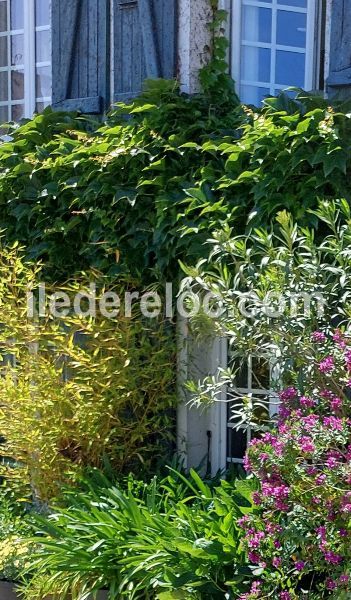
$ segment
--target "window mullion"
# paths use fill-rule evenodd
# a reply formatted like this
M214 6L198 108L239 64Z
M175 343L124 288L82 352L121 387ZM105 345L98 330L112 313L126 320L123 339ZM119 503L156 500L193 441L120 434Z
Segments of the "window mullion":
M270 85L270 92L273 96L275 93L275 89L276 67L276 61L277 39L277 0L272 0L272 33L271 56L271 62Z
M10 33L11 27L11 11L10 0L7 0L7 63L8 69L7 73L8 93L8 120L10 121L12 117L11 102L11 94L12 96L11 83L11 37Z
M315 41L315 32L317 28L316 23L317 11L316 0L308 0L307 20L306 27L306 58L305 81L305 89L310 89L314 88L315 76L316 71L315 64L316 66L315 55L316 44Z
M35 74L36 76L35 62L36 58L35 53L35 7L34 0L26 0L24 3L24 66L25 112L25 116L29 118L32 116L35 110L36 84Z

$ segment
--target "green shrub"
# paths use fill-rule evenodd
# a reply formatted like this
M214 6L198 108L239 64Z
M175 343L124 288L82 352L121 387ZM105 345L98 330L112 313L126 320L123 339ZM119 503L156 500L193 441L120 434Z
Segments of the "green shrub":
M5 491L2 487L0 490L0 580L17 581L21 578L21 574L28 566L28 560L32 547L29 539L33 532L28 516L25 511L25 506L23 502L15 504L7 499Z
M90 485L88 490L77 494L76 489L67 496L68 508L55 511L49 518L38 518L41 538L38 544L38 553L33 562L34 578L28 588L26 598L41 597L48 593L55 593L62 600L70 593L82 600L90 593L105 587L110 590L110 598L157 598L161 600L196 598L211 600L237 597L237 592L245 589L245 582L252 573L246 568L236 519L252 512L251 494L254 487L247 481L239 481L235 484L223 481L215 486L205 484L193 470L188 479L173 470L170 476L160 482L155 479L146 486L130 479L127 488Z
M234 94L222 93L223 100L211 96L217 71L210 71L205 75L213 84L205 93L192 98L180 93L175 83L162 81L150 82L146 92L130 106L119 105L109 116L104 126L76 116L46 111L12 132L12 140L0 145L0 220L8 241L17 240L26 247L28 258L44 259L46 275L63 279L75 272L94 267L113 275L127 274L129 278L146 282L177 276L179 259L193 262L207 253L203 245L209 231L229 225L237 233L245 230L249 214L252 224L267 225L279 210L286 209L302 224L317 225L317 219L308 210L316 207L319 199L350 198L350 114L347 107L333 108L323 99L302 94L294 102L285 96L268 100L262 110L239 106Z
M310 344L310 334L318 328L348 326L351 318L351 268L350 264L351 224L351 211L349 203L345 200L322 202L312 215L324 229L325 234L322 242L317 238L312 228L299 227L288 212L282 211L277 217L275 227L270 229L258 228L250 233L236 236L229 228L214 234L208 245L209 260L200 262L197 267L183 267L186 274L182 286L201 295L209 291L221 306L221 314L216 318L212 318L201 312L191 319L192 330L199 336L218 335L228 339L233 366L246 361L248 355L270 362L277 373L278 382L289 385L296 372L305 368L306 346ZM214 401L223 383L235 385L236 368L224 372L220 370L215 377L208 379L199 387L191 383L190 390L202 400ZM266 388L257 375L256 387Z
M133 469L149 472L165 461L173 447L175 397L173 384L175 352L172 332L161 319L143 320L137 316L108 319L98 313L95 318L72 314L54 320L50 314L37 319L27 317L27 290L39 277L38 271L23 263L20 250L14 248L0 251L0 300L2 311L0 334L0 346L3 358L2 373L0 380L0 430L5 438L0 451L6 461L2 470L9 483L12 473L18 485L19 479L30 484L37 497L44 501L56 494L63 482L77 474L86 466L103 466L106 461L119 473ZM69 296L85 289L85 278L66 284L65 289ZM104 282L100 282L100 293L104 292Z

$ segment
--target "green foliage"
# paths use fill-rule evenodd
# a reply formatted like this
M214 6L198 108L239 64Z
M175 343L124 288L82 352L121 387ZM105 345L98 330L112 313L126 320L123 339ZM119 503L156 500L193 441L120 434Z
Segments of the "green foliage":
M350 196L350 115L345 107L332 108L323 99L302 94L294 101L285 96L268 100L261 110L239 106L224 69L225 39L215 36L217 67L212 64L201 75L205 92L193 97L180 93L177 84L160 80L149 82L144 94L129 106L118 105L102 126L83 118L47 110L11 133L12 139L0 145L0 219L7 241L19 240L26 248L28 258L45 260L45 275L62 279L75 272L93 267L115 276L123 274L145 283L178 274L178 260L195 261L206 254L204 243L209 231L229 226L236 232L245 230L249 214L251 226L268 224L278 211L287 209L299 223L317 226L319 220L308 210L317 208L319 198L327 200Z
M132 317L105 318L97 310L97 316L86 317L72 312L65 317L53 319L50 313L36 320L27 316L27 289L34 285L39 276L39 269L34 269L23 263L20 249L3 249L0 253L0 302L2 311L0 337L2 357L2 376L0 380L0 430L5 437L0 451L5 460L2 470L9 483L13 477L17 489L19 478L28 483L41 500L46 500L58 491L63 482L79 473L86 466L103 466L106 460L117 473L132 469L150 471L169 456L173 441L175 399L173 391L174 363L174 342L172 333L160 318L147 322L134 313ZM86 278L67 283L65 290L70 297L85 289ZM98 293L104 294L103 282L97 280Z
M14 504L7 499L4 488L0 488L0 580L15 581L20 579L21 573L27 566L27 562L32 546L28 539L32 534L32 529L24 509L24 504Z
M38 518L41 537L38 547L38 553L33 562L34 577L27 591L26 600L52 594L61 600L71 593L74 599L85 600L89 593L108 587L111 598L154 598L165 600L196 598L210 600L236 597L252 573L245 567L236 518L252 512L251 494L255 486L248 481L239 481L235 484L223 481L217 486L205 484L196 472L192 471L188 479L172 469L170 474L162 482L155 479L147 486L130 478L126 489L108 486L107 482L86 483L87 490L79 493L75 490L67 495L68 508L56 510L49 518Z
M200 294L210 291L218 303L222 303L221 315L216 319L201 313L192 318L192 328L199 335L220 335L228 339L232 357L244 363L249 355L271 362L279 374L279 383L290 384L290 376L304 369L312 332L320 327L331 328L349 324L351 316L351 265L350 261L351 229L351 210L347 200L320 202L320 205L310 216L318 221L318 228L324 228L325 236L320 242L312 229L299 227L285 210L278 214L275 228L268 230L264 228L256 229L246 235L235 236L229 227L215 234L209 242L210 259L199 263L197 267L184 267L187 276L182 285L186 289L190 288ZM222 386L235 384L236 372L220 370L216 376L207 379L198 386L193 383L189 387L199 401L214 401ZM253 402L245 412L253 416ZM263 387L258 380L256 387ZM254 401L259 405L259 398Z

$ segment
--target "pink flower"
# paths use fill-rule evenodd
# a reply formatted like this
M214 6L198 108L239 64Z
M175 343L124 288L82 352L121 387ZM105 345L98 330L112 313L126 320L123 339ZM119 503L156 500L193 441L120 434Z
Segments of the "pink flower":
M289 592L283 591L285 592L281 592L279 597L280 599L281 600L291 600L291 596Z
M334 456L330 456L326 461L326 465L329 469L333 469L337 467L338 465L338 461Z
M337 554L332 551L324 551L324 557L327 563L334 564L336 565L341 563L343 559L341 558L343 557Z
M260 556L256 553L251 551L248 553L248 557L251 563L255 564L259 564L260 560Z
M272 563L275 568L279 568L280 567L282 563L282 559L279 557L274 557Z
M314 427L318 423L319 419L319 416L314 414L311 414L303 418L303 422L306 428L306 429L310 429Z
M326 588L330 591L335 590L337 586L337 583L331 579L329 578L326 583Z
M347 350L345 353L345 357L346 367L348 371L351 371L351 350Z
M342 431L343 429L343 420L339 418L332 416L328 417L323 418L323 424L324 426L335 430Z
M335 396L330 402L331 408L334 412L336 412L342 408L343 402L341 398Z
M334 359L332 356L328 356L319 363L319 368L320 372L326 374L330 373L334 370L335 366L334 363Z
M302 452L305 453L312 453L315 451L315 447L311 439L312 438L310 438L306 436L302 436L299 441L299 446Z
M326 534L327 532L326 528L321 526L322 527L318 527L316 531L317 535L323 540L327 539L326 538Z
M259 531L260 532L257 532L248 539L248 544L249 548L256 549L257 549L260 547L262 539L264 539L265 535L264 533Z
M304 396L303 395L300 399L300 403L302 407L307 408L311 408L315 406L316 402L314 399Z
M348 583L350 579L349 575L345 574L343 574L341 575L339 580L341 584L348 584Z
M301 571L303 570L305 566L305 562L303 561L297 561L295 564L295 568L297 571Z
M344 348L346 347L346 343L344 337L342 333L338 328L334 333L333 336L333 340L340 348Z
M256 506L260 506L262 504L262 500L260 494L258 492L254 492L252 496L252 499L254 503Z
M316 331L312 333L312 341L318 343L322 343L326 341L326 336L323 332L319 331Z
M252 471L252 465L249 457L247 453L244 458L244 462L243 463L244 469L248 472Z
M279 396L282 402L283 401L291 400L295 398L296 398L298 393L296 389L297 388L295 388L291 386L280 392Z

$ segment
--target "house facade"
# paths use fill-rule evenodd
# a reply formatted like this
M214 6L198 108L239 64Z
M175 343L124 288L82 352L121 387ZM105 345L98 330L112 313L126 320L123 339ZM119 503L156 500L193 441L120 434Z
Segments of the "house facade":
M198 70L209 60L211 41L208 25L212 16L211 0L0 0L0 122L28 117L51 104L55 109L76 110L89 114L102 114L113 102L127 101L141 92L145 78L177 78L185 92L194 93L198 90ZM230 41L228 60L241 100L258 106L266 95L273 95L290 86L346 97L351 94L351 0L219 0L221 7L229 13L225 33ZM237 430L230 414L232 404L229 391L224 389L219 402L205 413L189 408L186 396L178 409L178 448L188 466L203 463L206 471L214 473L233 463L241 463L251 432ZM183 382L188 378L197 379L215 372L218 366L227 366L231 361L224 340L215 340L211 346L199 347L189 339L186 322L179 322L179 391L184 394ZM253 394L271 397L274 411L274 399L270 389L273 374L270 365L259 365L252 356L236 383L241 394Z

